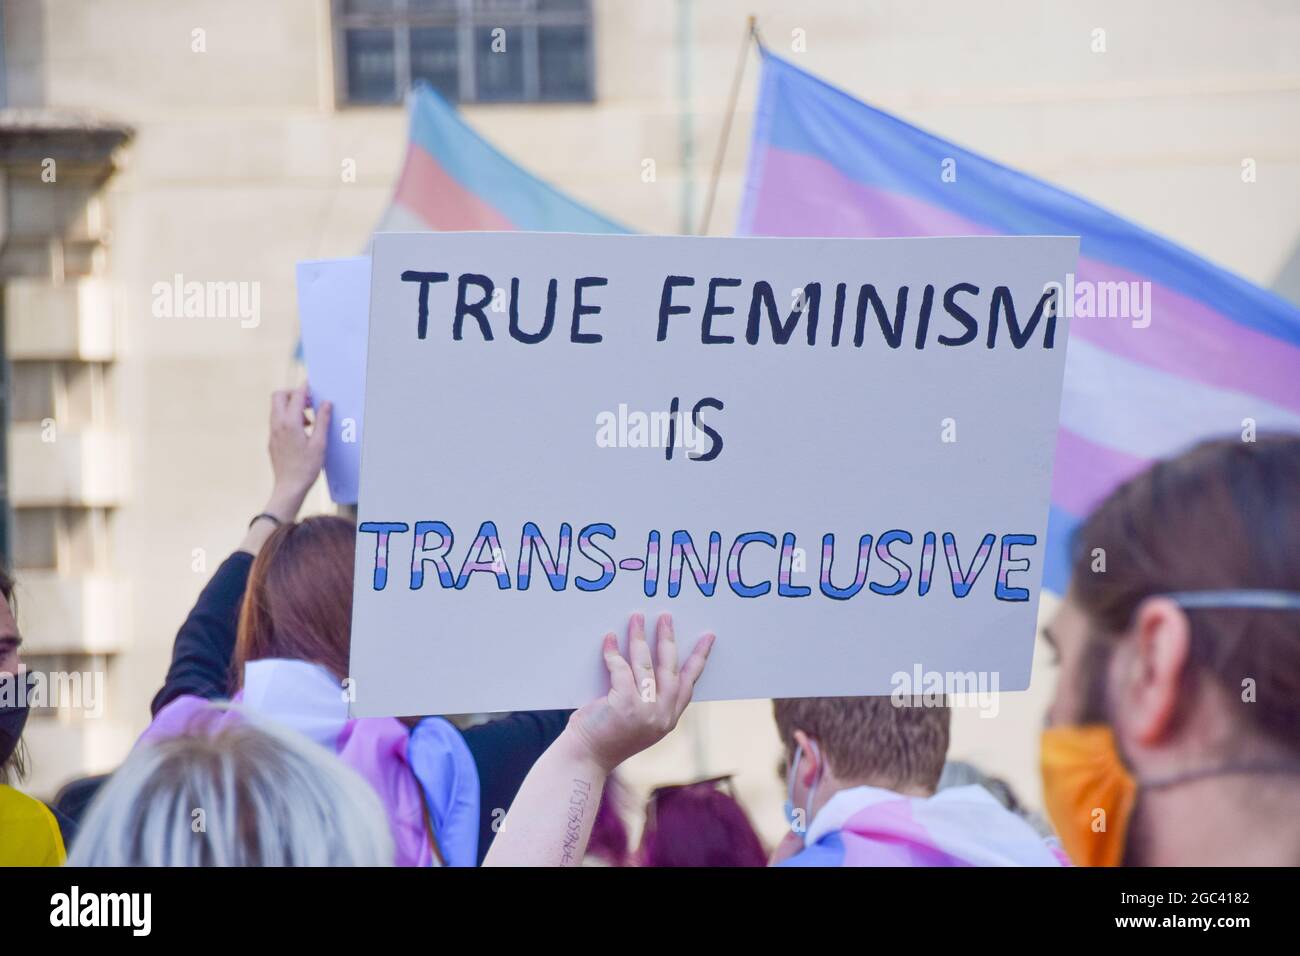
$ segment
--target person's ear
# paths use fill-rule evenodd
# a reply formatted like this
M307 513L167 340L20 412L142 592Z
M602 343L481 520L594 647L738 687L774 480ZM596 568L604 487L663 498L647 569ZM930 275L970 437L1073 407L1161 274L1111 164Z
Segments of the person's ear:
M797 782L806 788L810 788L819 777L823 770L821 762L821 752L815 741L801 730L794 730L793 735L795 743L801 750L798 769Z
M1172 729L1190 653L1191 638L1189 621L1181 608L1169 598L1155 597L1143 601L1136 612L1124 653L1120 658L1122 671L1117 677L1120 703L1119 714L1134 741L1143 746L1157 745L1167 738Z

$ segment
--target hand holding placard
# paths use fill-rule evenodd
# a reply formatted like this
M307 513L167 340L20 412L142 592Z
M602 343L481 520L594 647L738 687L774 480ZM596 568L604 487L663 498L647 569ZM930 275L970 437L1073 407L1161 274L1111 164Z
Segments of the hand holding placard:
M617 637L612 631L603 638L602 654L609 673L610 691L575 712L569 725L579 743L607 773L632 756L652 745L672 731L692 696L696 682L702 673L715 638L711 633L703 635L680 668L672 618L668 613L659 615L656 626L656 644L653 657L646 638L644 614L632 614L627 627L628 651L626 660L619 652Z
M658 621L656 644L653 656L645 637L644 617L636 613L628 623L628 657L620 655L615 634L606 634L602 651L609 674L609 691L576 712L558 739L539 757L516 795L483 864L487 866L580 866L608 775L626 759L656 743L670 732L691 700L694 684L702 674L714 636L704 636L679 670L671 617L663 614Z

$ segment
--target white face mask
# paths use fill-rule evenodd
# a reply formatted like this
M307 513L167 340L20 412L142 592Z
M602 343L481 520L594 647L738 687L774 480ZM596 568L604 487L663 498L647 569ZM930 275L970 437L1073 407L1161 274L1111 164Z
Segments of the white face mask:
M819 765L818 778L814 780L810 788L807 806L804 810L805 819L799 820L794 803L794 791L798 769L802 754L802 747L797 744L794 757L787 778L787 799L784 806L785 815L793 832L806 833L807 825L810 821L806 817L811 813L815 800L815 795L821 772L820 768L821 762L820 753L815 743L810 741L810 748Z

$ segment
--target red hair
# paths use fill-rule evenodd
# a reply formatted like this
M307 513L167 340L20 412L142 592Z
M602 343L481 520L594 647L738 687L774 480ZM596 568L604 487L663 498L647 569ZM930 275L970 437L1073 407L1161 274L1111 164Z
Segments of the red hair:
M734 796L720 788L722 778L683 785L658 788L651 796L647 809L647 819L637 857L638 865L645 867L764 867L767 862L766 852L744 809Z
M342 682L348 674L355 542L355 531L352 523L340 517L318 516L277 528L263 546L252 565L240 613L233 663L232 684L235 690L242 686L245 665L250 661L268 658L285 658L321 664Z

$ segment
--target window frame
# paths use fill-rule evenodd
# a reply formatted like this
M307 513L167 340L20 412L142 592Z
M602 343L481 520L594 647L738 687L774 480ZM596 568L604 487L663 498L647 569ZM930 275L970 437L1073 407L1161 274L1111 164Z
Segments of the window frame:
M578 0L579 6L572 10L537 10L537 0L525 0L526 9L482 9L476 0L452 0L453 11L411 10L410 0L393 0L391 12L346 12L346 0L331 0L331 23L335 109L384 108L403 105L411 87L411 30L426 28L454 29L457 39L457 95L449 100L456 105L582 104L596 101L595 60L595 18L592 0ZM390 100L353 100L348 87L347 33L361 29L391 31L393 38L394 78L395 97ZM481 99L478 91L476 30L499 27L522 32L523 97ZM541 92L541 27L586 27L585 66L586 88L582 96L570 98L544 97Z

